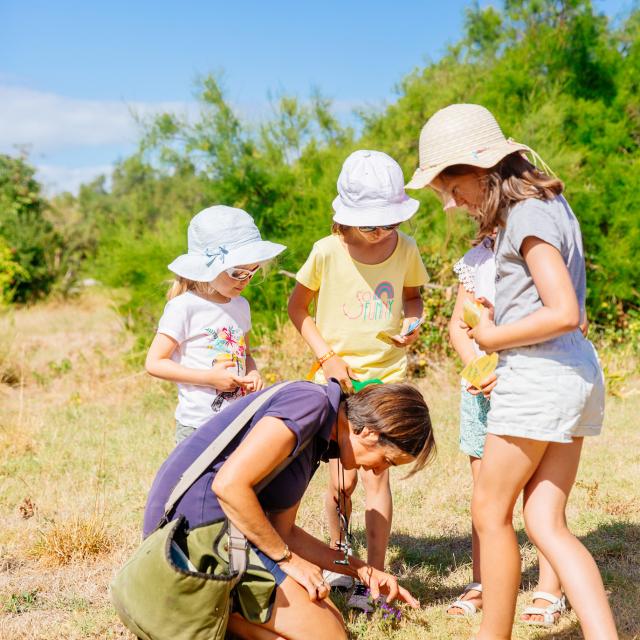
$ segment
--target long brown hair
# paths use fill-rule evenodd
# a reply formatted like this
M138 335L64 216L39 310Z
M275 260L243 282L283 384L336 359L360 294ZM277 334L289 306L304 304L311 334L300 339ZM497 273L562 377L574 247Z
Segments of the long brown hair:
M496 227L504 226L504 215L510 207L524 200L532 198L543 200L550 200L563 193L564 185L562 181L541 171L519 152L515 152L506 156L497 164L485 171L470 165L454 165L442 171L440 176L449 177L482 173L482 182L484 189L483 203L474 217L480 222L476 241L491 234Z
M344 404L347 417L355 433L360 433L365 426L379 434L381 444L391 445L416 458L408 475L412 475L426 466L435 453L435 443L428 406L419 390L408 383L370 384L358 392L347 397Z

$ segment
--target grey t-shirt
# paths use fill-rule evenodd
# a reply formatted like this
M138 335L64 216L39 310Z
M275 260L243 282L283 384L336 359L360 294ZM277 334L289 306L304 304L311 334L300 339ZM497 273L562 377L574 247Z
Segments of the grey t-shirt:
M577 297L582 318L584 317L586 286L586 278L583 246L579 222L564 197L559 196L552 200L545 201L533 198L522 201L510 209L506 217L506 226L499 231L495 245L496 279L495 321L498 325L511 323L531 314L543 305L527 265L521 253L522 243L527 236L536 237L554 246L560 253L568 269Z

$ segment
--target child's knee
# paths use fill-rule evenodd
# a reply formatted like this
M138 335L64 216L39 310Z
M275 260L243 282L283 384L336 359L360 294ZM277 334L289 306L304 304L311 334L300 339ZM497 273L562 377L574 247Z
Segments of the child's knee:
M339 491L342 490L349 498L353 493L357 485L357 474L350 475L344 477L344 483L341 478L339 482L333 478L330 479L328 489L328 493L337 498Z
M377 475L372 472L366 472L362 473L362 479L363 485L367 494L383 494L390 493L390 486L388 469L381 474Z
M528 537L535 546L540 547L545 546L547 541L556 539L568 530L564 516L561 514L553 514L552 512L542 513L535 509L525 507L523 514L526 532Z
M473 495L471 507L473 525L480 536L507 525L511 527L512 515L512 509L510 510L507 505L501 505L491 496L476 489Z

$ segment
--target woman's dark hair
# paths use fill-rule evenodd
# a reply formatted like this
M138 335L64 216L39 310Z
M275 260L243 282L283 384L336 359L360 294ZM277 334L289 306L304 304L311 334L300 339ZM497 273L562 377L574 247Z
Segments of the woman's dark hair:
M381 444L389 444L414 457L415 461L408 475L412 475L425 467L435 453L435 443L428 407L420 391L412 385L404 383L370 384L357 393L346 397L344 405L347 417L355 433L360 433L365 426L379 434Z
M539 170L518 151L506 156L496 165L486 170L470 165L452 165L438 175L448 177L481 173L484 187L483 203L476 218L480 224L476 241L491 234L496 227L504 226L504 213L512 206L521 201L532 198L543 200L550 200L561 194L564 188L562 181Z

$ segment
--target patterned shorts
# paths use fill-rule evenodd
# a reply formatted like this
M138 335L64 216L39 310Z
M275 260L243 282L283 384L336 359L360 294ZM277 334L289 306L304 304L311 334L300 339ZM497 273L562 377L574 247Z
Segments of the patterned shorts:
M473 395L467 391L463 386L461 390L460 411L460 448L462 452L470 456L482 458L487 434L487 417L490 406L490 401L481 394L477 395Z

